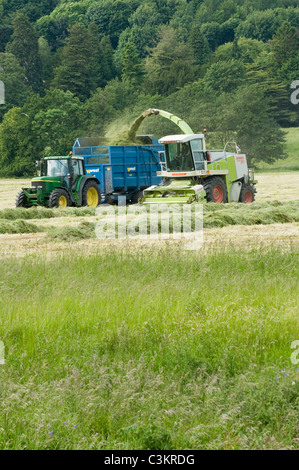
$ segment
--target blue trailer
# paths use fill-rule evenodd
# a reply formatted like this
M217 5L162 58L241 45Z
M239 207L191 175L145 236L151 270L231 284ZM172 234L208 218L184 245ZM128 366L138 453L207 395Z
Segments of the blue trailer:
M119 196L126 196L127 202L137 203L142 194L143 190L151 186L160 184L162 178L157 176L157 172L161 170L161 162L164 162L164 146L160 144L156 138L152 136L137 136L142 145L121 145L107 146L97 145L97 141L92 138L78 138L73 147L73 156L84 156L86 173L94 176L99 180L102 197L102 202L117 202Z

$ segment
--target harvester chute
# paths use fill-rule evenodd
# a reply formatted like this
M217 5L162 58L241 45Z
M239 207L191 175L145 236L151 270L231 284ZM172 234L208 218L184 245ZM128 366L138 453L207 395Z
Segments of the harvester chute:
M149 109L143 112L141 116L146 117L152 115L159 115L163 117L168 119L176 124L184 133L185 134L194 134L192 129L191 128L185 121L178 117L173 114L167 112L163 110L151 108L149 108Z

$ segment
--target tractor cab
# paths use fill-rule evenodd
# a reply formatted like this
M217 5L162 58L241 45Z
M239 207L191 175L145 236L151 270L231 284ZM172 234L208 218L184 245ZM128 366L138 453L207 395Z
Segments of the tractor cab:
M32 180L32 187L43 187L46 189L45 185L49 186L48 191L49 192L53 186L58 186L66 189L70 191L74 190L78 181L81 176L85 175L84 161L83 157L74 157L70 156L62 157L46 157L42 160L40 168L40 177L34 178Z
M61 182L63 186L67 186L68 187L76 182L81 175L82 177L85 173L84 160L82 157L72 157L46 157L41 164L41 171L40 173L43 180L54 178L58 178Z
M202 134L193 134L191 135L173 135L162 138L159 142L165 145L165 170L168 172L190 172L205 169L206 154L205 143L205 136Z

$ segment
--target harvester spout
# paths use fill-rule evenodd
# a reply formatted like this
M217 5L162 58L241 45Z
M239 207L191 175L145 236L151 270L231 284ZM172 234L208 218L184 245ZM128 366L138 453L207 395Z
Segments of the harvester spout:
M145 117L149 116L153 114L156 115L160 115L163 117L168 119L173 122L182 130L184 134L194 134L193 130L190 127L187 123L180 118L172 114L162 110L151 108L143 112L142 116Z

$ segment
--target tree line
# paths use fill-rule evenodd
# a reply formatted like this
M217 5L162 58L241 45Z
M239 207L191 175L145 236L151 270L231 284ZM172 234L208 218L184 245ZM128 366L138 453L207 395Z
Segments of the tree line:
M74 2L63 0L0 0L0 79L5 85L5 104L0 106L0 176L17 176L32 175L35 161L46 155L61 155L69 152L77 136L95 136L104 143L115 131L136 118L140 112L150 107L165 109L185 119L197 133L208 128L207 138L209 147L221 147L229 140L235 140L253 163L261 161L271 162L285 156L284 135L283 127L299 126L298 107L291 103L291 83L299 77L299 9L296 1L286 0L162 0L85 0ZM176 131L172 123L156 118L150 118L143 124L142 133L152 132L158 137Z

